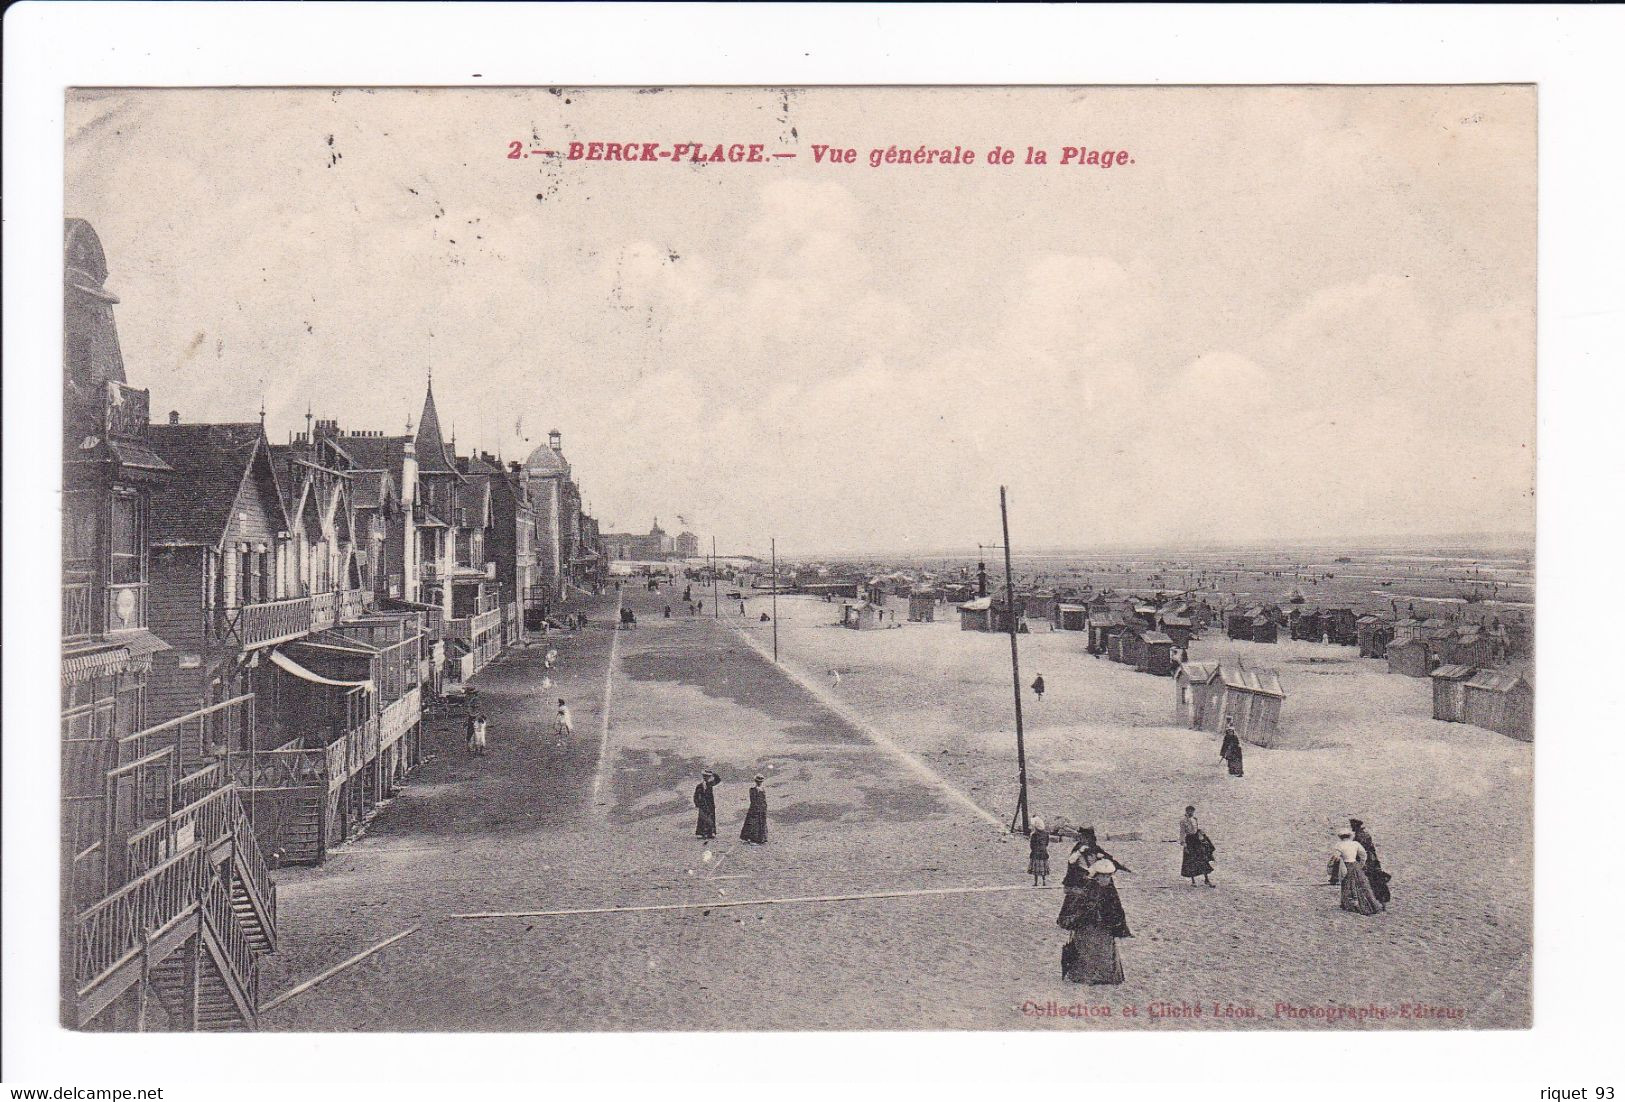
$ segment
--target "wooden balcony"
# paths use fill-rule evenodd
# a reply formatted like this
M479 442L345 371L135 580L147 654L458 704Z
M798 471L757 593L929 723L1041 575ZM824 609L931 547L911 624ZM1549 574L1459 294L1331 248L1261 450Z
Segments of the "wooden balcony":
M281 642L307 634L312 630L312 597L297 597L212 611L211 626L214 638L246 650Z
M414 725L419 722L421 715L421 689L414 686L410 691L384 709L379 720L379 746L381 750L395 743Z
M473 617L458 617L444 619L441 637L447 640L455 640L472 645L473 636Z
M472 636L477 639L496 631L500 631L502 624L502 611L499 605L481 613L472 618Z

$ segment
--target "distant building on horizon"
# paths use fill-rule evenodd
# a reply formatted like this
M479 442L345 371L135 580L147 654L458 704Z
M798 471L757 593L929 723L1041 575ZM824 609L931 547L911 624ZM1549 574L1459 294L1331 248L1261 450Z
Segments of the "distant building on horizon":
M698 536L687 530L674 537L668 535L655 518L648 534L628 533L608 533L601 537L608 557L613 560L628 561L661 561L676 558L694 558L700 555Z

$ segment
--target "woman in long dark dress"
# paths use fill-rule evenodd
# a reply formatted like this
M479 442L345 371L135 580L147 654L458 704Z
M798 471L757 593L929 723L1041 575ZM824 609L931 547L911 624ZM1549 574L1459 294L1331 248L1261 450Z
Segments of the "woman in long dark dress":
M1389 886L1391 878L1381 866L1374 841L1360 819L1350 818L1349 823L1353 833L1354 840L1366 850L1365 872L1373 894L1378 901L1386 906L1391 900L1391 892Z
M1110 861L1103 858L1090 867L1086 886L1080 891L1081 905L1074 911L1071 942L1063 951L1063 975L1068 981L1096 985L1120 984L1125 980L1116 939L1132 936L1112 877L1117 867Z
M759 773L754 779L753 787L749 791L749 806L740 838L750 844L765 845L767 828L767 806L763 784L766 778Z
M1226 727L1221 744L1220 755L1222 759L1226 761L1230 775L1239 777L1244 775L1243 768L1243 755L1240 741L1234 730L1233 724L1227 721Z
M693 801L697 811L696 837L707 840L715 839L717 826L715 800L713 789L720 780L720 776L709 770L703 770L701 783L697 785L694 792Z
M1180 838L1182 846L1181 876L1188 878L1194 886L1196 876L1202 876L1207 886L1213 886L1208 876L1213 870L1214 846L1197 824L1194 806L1187 806L1185 815L1180 824Z

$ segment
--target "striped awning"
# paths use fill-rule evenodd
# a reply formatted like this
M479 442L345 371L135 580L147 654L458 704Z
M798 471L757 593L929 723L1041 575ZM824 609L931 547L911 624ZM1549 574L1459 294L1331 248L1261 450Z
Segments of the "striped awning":
M84 650L62 656L61 677L63 681L75 681L116 672L128 662L131 656L129 650L125 646L100 644L94 650Z

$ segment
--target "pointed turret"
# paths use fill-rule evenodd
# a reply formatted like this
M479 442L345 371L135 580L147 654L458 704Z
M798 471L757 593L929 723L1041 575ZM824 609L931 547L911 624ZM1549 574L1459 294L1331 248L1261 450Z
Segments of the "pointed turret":
M425 402L414 442L420 469L424 473L441 472L455 472L454 466L450 460L442 433L433 394L431 380L426 390Z

